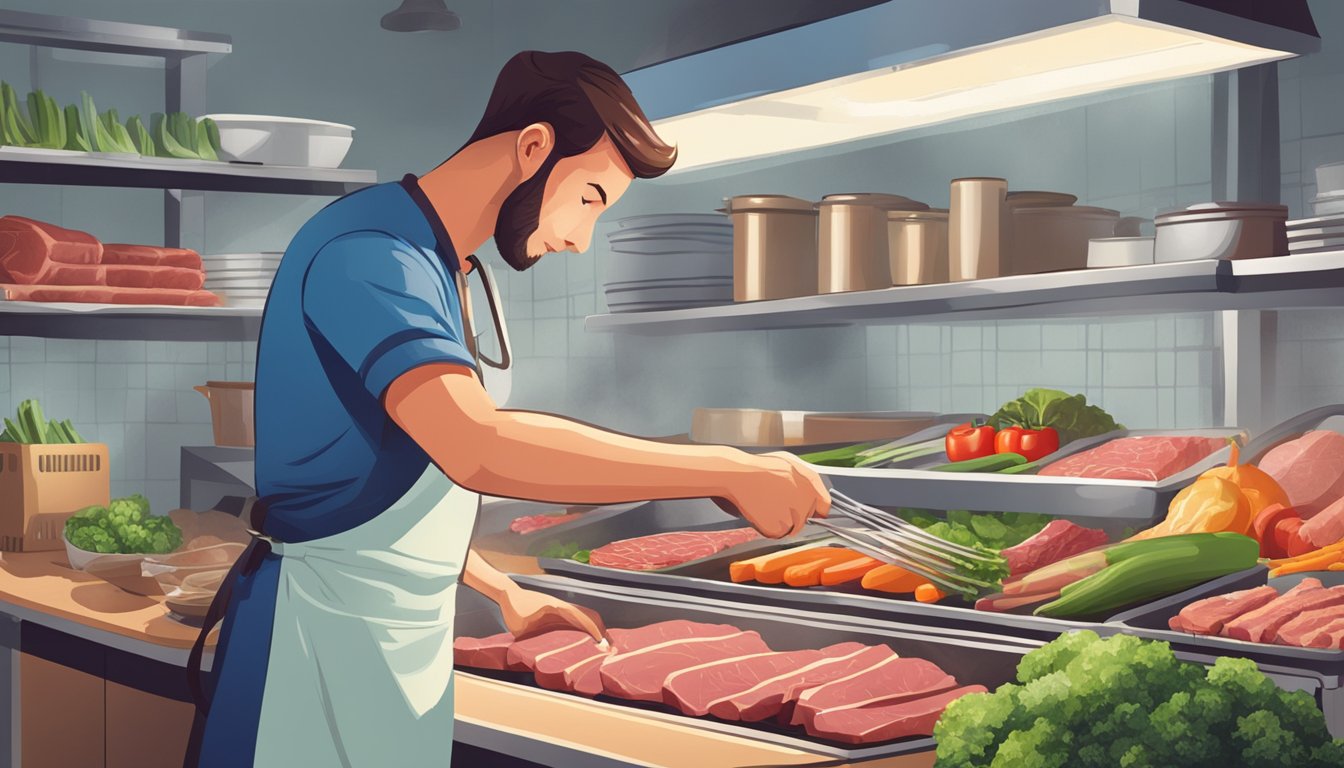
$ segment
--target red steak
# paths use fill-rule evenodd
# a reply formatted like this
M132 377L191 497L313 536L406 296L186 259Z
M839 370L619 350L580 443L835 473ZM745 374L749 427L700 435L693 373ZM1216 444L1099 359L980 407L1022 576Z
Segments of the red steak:
M1104 545L1109 541L1105 532L1080 526L1066 520L1056 519L1047 524L1041 531L1016 546L1002 550L1001 554L1007 561L1011 576L1019 576L1095 547Z
M730 699L732 695L752 687L763 677L769 679L783 674L787 675L806 665L822 658L821 652L816 650L802 650L789 652L762 652L712 661L673 671L663 683L663 702L690 716L702 716L710 713L712 705Z
M1257 609L1278 598L1280 593L1272 587L1262 586L1256 588L1240 591L1196 601L1183 608L1178 615L1169 619L1169 625L1172 630L1208 635L1217 635L1226 623Z
M1338 619L1320 628L1303 639L1304 647L1331 649L1340 649L1344 643L1344 619Z
M1221 448L1226 442L1216 438L1184 436L1137 436L1111 440L1099 446L1059 460L1043 468L1038 474L1042 476L1075 477L1156 482L1188 468Z
M198 253L190 249L171 248L126 244L104 244L101 263L112 265L130 265L168 267L176 267L199 271L203 270L203 262Z
M879 707L917 699L956 687L957 681L934 664L922 659L893 656L860 673L826 683L803 692L798 698L792 720L793 724L806 726L810 731L815 720L823 714L859 708Z
M507 652L507 661L510 666L520 666L533 671L538 661L552 655L587 644L596 645L591 636L584 632L570 629L557 629L520 640L516 640Z
M651 625L637 630L610 630L611 641L622 651L602 661L599 671L604 691L610 695L627 699L657 702L663 702L663 684L672 673L690 666L733 657L770 652L769 648L756 632L739 630L729 625L713 625L678 620Z
M731 669L706 670L704 674L689 679L676 677L680 688L688 691L683 697L697 697L703 702L700 708L722 719L749 722L762 721L776 716L783 708L786 696L795 684L808 680L817 685L826 679L826 671L863 652L868 648L859 643L847 642L830 646L819 651L799 651L776 654L768 658L730 662ZM671 677L665 685L665 695L675 690L674 682ZM694 686L698 684L704 686L700 692Z
M1344 620L1344 605L1337 604L1313 610L1306 611L1294 617L1279 629L1275 640L1278 644L1294 646L1305 646L1307 638L1315 634L1320 630L1339 620Z
M483 669L503 670L508 668L507 653L514 640L512 633L505 632L483 638L459 637L454 640L454 662L458 665Z
M590 565L629 570L652 570L670 567L712 555L730 547L758 538L759 534L752 528L742 528L725 531L665 533L617 541L591 550Z
M510 530L519 534L528 534L573 521L587 513L581 512L576 513L554 514L540 514L521 517L512 521L509 526Z
M1344 588L1324 589L1320 581L1314 578L1307 578L1280 597L1261 607L1225 624L1221 634L1236 639L1254 642L1270 643L1275 639L1278 629L1302 612L1323 608L1344 603Z
M114 287L145 288L161 288L183 290L197 290L203 287L204 273L199 270L195 270L175 267L128 265L111 265L101 267L105 272L105 284ZM58 284L74 284L62 282Z
M808 733L813 736L851 744L861 744L881 742L907 737L932 735L934 726L948 704L964 695L986 692L986 688L977 684L953 689L925 697L888 704L829 711L820 714L807 727Z
M1309 519L1344 495L1344 436L1332 431L1319 430L1307 433L1298 439L1284 443L1270 450L1259 462L1259 467L1277 481L1289 498L1291 505L1303 519Z
M89 234L18 216L0 216L0 282L26 284L41 282L57 264L95 265L99 263L103 249L102 245Z
M590 639L587 643L576 646L549 656L537 662L534 675L539 685L550 689L569 691L592 697L603 693L603 687L600 672L601 663L615 653L614 646L603 647Z
M815 665L786 681L777 721L784 724L792 724L798 700L805 692L833 681L855 679L897 656L886 644L865 648L856 653Z

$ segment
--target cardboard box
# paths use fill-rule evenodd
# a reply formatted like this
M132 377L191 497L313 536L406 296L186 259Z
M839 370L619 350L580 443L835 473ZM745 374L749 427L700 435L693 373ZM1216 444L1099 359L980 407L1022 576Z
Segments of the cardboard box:
M0 551L23 552L60 550L64 548L63 526L70 514L89 506L106 505L110 502L110 481L108 447L98 443L47 445L0 442Z

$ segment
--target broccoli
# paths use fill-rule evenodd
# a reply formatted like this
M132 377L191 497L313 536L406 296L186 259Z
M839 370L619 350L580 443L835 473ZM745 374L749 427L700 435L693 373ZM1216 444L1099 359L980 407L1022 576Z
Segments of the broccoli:
M182 545L181 530L167 517L150 516L148 500L138 495L113 500L107 507L93 506L75 513L65 523L65 535L72 545L87 551L103 553L143 554L164 554L175 550Z
M1209 669L1177 660L1167 644L1123 635L1103 640L1093 632L1070 632L1024 657L1017 670L1018 683L1004 685L992 693L966 696L951 703L936 726L937 766L973 767L1022 766L1123 766L1127 768L1155 768L1292 765L1313 768L1344 765L1344 741L1332 741L1322 714L1308 693L1282 691L1247 659L1220 659Z

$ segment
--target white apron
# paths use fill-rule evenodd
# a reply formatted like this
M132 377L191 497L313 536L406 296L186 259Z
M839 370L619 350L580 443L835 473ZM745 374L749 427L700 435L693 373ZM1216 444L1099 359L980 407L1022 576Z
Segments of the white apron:
M282 555L268 668L261 710L254 765L258 768L305 766L447 766L451 750L453 729L452 652L455 597L478 509L479 495L453 484L436 466L430 465L411 489L386 511L355 529L311 542L274 545L274 551Z

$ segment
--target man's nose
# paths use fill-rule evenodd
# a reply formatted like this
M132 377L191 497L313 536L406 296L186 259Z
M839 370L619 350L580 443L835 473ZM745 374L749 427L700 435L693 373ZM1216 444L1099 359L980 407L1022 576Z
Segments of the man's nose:
M586 236L571 240L565 240L565 244L568 250L578 253L586 252L590 243L590 236Z

